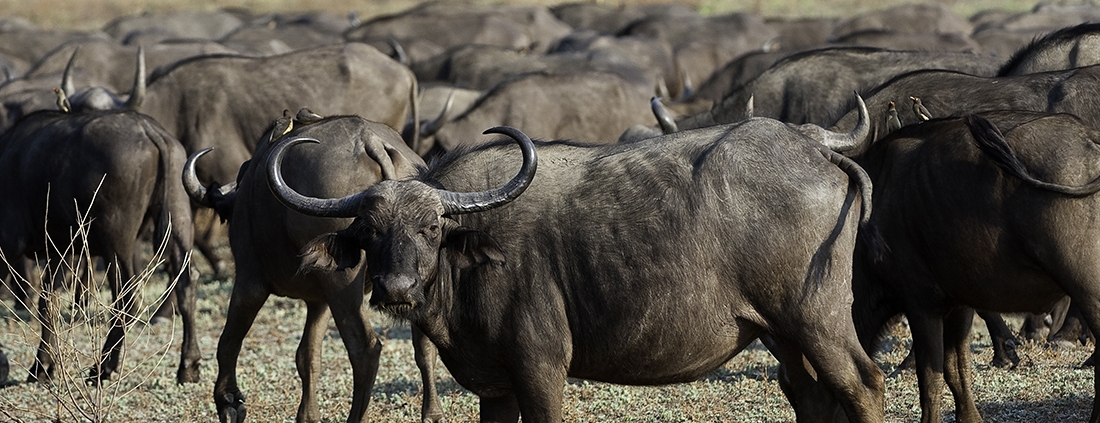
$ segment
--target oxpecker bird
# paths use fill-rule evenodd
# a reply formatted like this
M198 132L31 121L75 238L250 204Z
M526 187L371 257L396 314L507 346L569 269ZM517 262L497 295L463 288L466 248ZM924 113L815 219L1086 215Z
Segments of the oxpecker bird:
M921 99L916 97L911 96L909 97L913 102L913 109L914 113L917 117L918 121L922 122L930 120L932 117L926 107L922 104Z
M283 116L276 120L273 124L273 128L268 142L273 142L289 132L293 129L293 120L289 115L289 110L284 108Z
M892 132L898 129L900 129L901 125L895 105L894 101L890 101L888 108L886 122L886 128L887 134Z
M71 109L70 103L64 91L57 87L51 89L57 96L56 104L59 110L65 113L70 113Z
M313 112L308 108L302 107L298 112L295 119L300 123L306 125L314 123L319 121L323 119L323 117Z

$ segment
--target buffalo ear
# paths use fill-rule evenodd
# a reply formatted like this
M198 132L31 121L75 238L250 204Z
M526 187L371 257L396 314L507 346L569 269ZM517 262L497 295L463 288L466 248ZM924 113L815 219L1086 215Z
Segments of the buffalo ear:
M453 265L460 269L468 269L488 263L499 265L505 263L505 258L498 243L490 236L482 232L470 228L460 227L447 232L444 243Z
M357 266L361 258L361 251L354 239L339 233L328 233L319 236L310 241L303 249L301 256L300 271L307 272L311 270L322 270L326 271L343 270Z

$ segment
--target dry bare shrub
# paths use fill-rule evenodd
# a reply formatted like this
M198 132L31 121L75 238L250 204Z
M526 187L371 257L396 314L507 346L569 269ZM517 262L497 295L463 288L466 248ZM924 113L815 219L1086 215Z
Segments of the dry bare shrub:
M134 315L121 317L125 330L118 367L111 378L93 384L87 369L98 368L111 348L103 348L118 313L123 313L127 306L119 303L128 291L110 295L111 260L104 260L106 271L95 271L96 259L88 249L88 228L95 223L86 212L80 213L69 239L56 240L46 231L46 245L52 250L50 256L66 259L44 260L37 271L42 273L43 284L38 295L47 307L45 313L35 313L35 304L23 304L30 313L19 313L6 303L2 306L16 321L15 327L22 333L13 338L20 350L34 350L41 340L40 329L44 323L53 328L54 342L44 345L55 362L50 379L40 382L47 399L56 403L52 415L43 415L0 395L0 415L12 421L22 421L29 413L35 421L46 417L51 421L104 422L120 411L117 406L123 398L141 387L166 358L174 342L174 335L164 339L147 335L151 326L149 319L157 306L165 300L178 281L179 274L170 277L165 290L143 305L141 293L153 278L154 272L165 263L164 256L170 237L164 235L143 268L127 283L118 283L122 290L131 290L137 302ZM29 283L27 274L19 274L11 263L20 257L6 257L0 251L0 260L18 282ZM11 368L31 369L38 358L9 357ZM190 253L184 260L183 270L189 271ZM72 287L67 296L62 292L64 287ZM165 230L171 232L171 224ZM142 365L150 361L152 366Z

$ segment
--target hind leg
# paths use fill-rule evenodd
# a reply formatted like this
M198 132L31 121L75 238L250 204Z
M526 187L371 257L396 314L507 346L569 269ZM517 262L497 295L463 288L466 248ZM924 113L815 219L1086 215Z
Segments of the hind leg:
M944 378L952 393L955 403L955 412L956 422L962 423L971 422L981 422L982 418L978 412L972 390L974 373L970 352L970 333L973 322L974 310L967 308L961 307L953 310L944 317Z
M770 336L763 336L759 338L780 363L778 379L780 387L795 411L797 421L802 423L811 422L832 422L837 413L839 404L823 384L819 383L814 369L805 359L796 342L786 339Z
M133 254L115 254L114 264L107 274L112 292L112 313L111 324L102 351L99 364L91 369L87 381L93 384L97 384L104 380L108 380L115 371L119 368L121 352L125 339L125 331L135 317L137 292L138 286L135 281L132 260Z
M858 341L849 316L847 318L827 319L817 319L813 322L803 322L801 326L808 329L798 337L798 344L808 362L816 370L819 381L829 390L844 409L851 422L881 422L884 418L884 399L885 387L884 374L865 352Z

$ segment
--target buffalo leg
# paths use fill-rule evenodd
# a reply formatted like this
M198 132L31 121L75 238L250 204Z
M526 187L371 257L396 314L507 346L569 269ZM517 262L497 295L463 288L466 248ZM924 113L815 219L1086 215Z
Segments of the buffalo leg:
M41 333L41 340L36 355L35 361L29 372L27 382L48 381L52 378L54 371L54 358L53 354L57 346L56 329L57 323L56 318L58 314L55 309L57 305L53 298L61 284L57 279L64 277L58 273L52 278L49 286L43 286L38 295L38 305L37 309Z
M115 266L109 270L107 275L112 291L112 315L111 324L102 351L100 364L89 372L88 383L97 384L104 380L110 379L111 375L119 368L121 351L125 340L125 331L134 317L136 308L137 284L133 277L132 254L119 253L114 256Z
M357 282L346 286L342 289L327 293L327 300L351 362L353 373L353 392L352 405L347 422L359 422L364 421L366 409L377 374L382 344L378 336L370 326L362 308L363 296L363 286Z
M444 416L439 400L435 380L435 366L438 354L436 347L423 333L416 325L412 325L412 338L414 349L414 357L422 378L422 423L436 423L442 421Z
M181 358L177 373L177 383L193 383L199 381L201 356L196 332L195 317L197 305L197 286L193 278L186 257L187 252L191 244L190 233L181 233L173 242L174 247L169 257L171 274L179 275L173 292L176 298L183 325L183 339L181 347Z
M1018 342L1012 332L1007 326L1003 318L998 312L978 311L977 313L985 322L989 333L994 351L994 355L990 363L991 366L1001 368L1014 367L1018 364L1020 360L1016 352L1016 346Z
M944 378L953 395L955 406L956 423L982 422L981 417L977 410L971 389L973 381L973 371L971 363L969 337L973 321L974 310L967 308L958 308L948 313L944 320Z
M907 316L909 321L913 339L913 345L912 352L915 356L918 381L922 423L941 423L942 407L941 400L945 381L943 375L944 367L943 322L940 318L919 313L912 313Z
M513 362L507 367L522 419L524 423L560 423L562 419L563 388L566 381L567 369L559 363L569 362L554 353L540 357L528 352L518 354ZM534 348L545 347L539 352L546 353L545 346L538 346Z
M809 363L805 361L804 355L794 342L783 338L768 336L763 336L759 338L780 363L778 382L789 403L794 407L797 422L832 422L839 405L831 393L817 380Z
M479 411L481 423L514 423L518 422L520 414L518 403L514 394L501 397L479 397L480 406Z
M243 341L269 294L257 281L258 277L245 271L239 266L228 309L225 326L220 336L217 350L218 374L214 389L214 398L220 421L224 423L239 423L244 421L246 415L245 398L239 389L236 378L236 366Z
M307 306L307 317L301 341L297 350L295 358L297 370L302 383L302 396L297 415L297 422L317 422L321 420L316 394L321 367L321 343L326 331L329 314L328 305L322 302L309 302Z
M884 420L884 405L885 383L883 373L864 351L854 333L850 328L854 327L850 319L815 319L808 316L798 325L802 331L797 338L805 357L817 372L818 378L834 395L851 421L862 422L877 422Z

